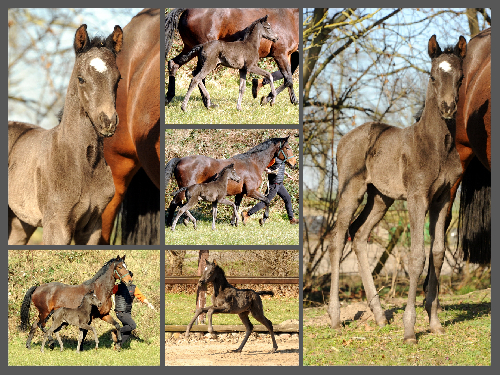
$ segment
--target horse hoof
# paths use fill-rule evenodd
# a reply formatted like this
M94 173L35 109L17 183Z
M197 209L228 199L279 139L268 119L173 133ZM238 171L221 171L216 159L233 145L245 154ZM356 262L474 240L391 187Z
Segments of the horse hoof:
M436 328L432 328L430 329L431 333L436 334L444 334L445 332L444 328L440 326Z
M261 99L261 106L263 106L267 104L268 100L266 96L263 96Z
M272 353L276 353L277 351L277 347L273 347L273 349L269 352Z
M417 342L416 338L412 337L413 338L405 338L404 340L404 344L411 345L416 345L417 343Z
M232 350L229 352L237 353L241 353L242 351L242 349L238 348L239 349Z
M218 104L211 104L206 108L209 109L214 109L219 107Z
M186 105L181 105L181 109L184 113L186 110Z

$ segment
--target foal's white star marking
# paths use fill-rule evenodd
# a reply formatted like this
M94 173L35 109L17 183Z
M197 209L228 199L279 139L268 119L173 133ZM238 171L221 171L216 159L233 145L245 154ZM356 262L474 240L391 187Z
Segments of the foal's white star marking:
M444 61L439 64L439 68L440 68L446 72L447 72L451 70L451 65L446 61Z
M98 58L95 58L90 61L90 65L95 68L98 72L102 73L107 70L107 67L105 63L102 59Z

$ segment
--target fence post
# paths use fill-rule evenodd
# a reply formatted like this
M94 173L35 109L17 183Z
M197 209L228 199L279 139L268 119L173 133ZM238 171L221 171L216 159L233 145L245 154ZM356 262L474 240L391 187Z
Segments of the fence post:
M209 255L209 250L199 250L198 267L197 276L201 276L203 271L206 266L206 261ZM197 290L196 305L197 309L205 307L206 301L206 290L200 290L197 286ZM197 324L203 324L205 321L205 313L203 313L198 316L197 320Z

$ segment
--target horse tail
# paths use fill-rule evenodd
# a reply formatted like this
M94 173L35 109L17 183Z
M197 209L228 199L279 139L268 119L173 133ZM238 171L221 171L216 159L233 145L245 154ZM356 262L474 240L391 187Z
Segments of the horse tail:
M165 188L168 186L172 173L175 168L181 159L179 158L173 158L166 164L165 169Z
M272 291L258 291L260 292L255 292L259 295L267 295L274 296L274 292Z
M197 45L190 50L187 54L180 56L177 62L178 65L182 65L188 62L193 56L199 54L203 47L202 43L201 45ZM200 56L197 63L197 67L193 73L193 75L196 75L200 70L204 63L205 59Z
M45 325L53 314L54 314L55 310L56 309L52 309L47 316L44 321L44 323Z
M159 245L159 229L160 219L159 190L150 179L142 167L134 176L127 189L120 212L121 222L121 234L117 234L115 238L120 236L121 244Z
M460 205L458 231L458 243L457 248L461 243L463 254L463 259L472 263L487 264L491 262L491 174L476 157L474 157L463 174L461 185Z
M179 193L188 189L188 187L182 187L182 188L170 194L173 196L175 196Z
M21 321L21 325L20 327L22 331L26 331L28 327L29 323L29 313L31 302L31 297L35 290L38 286L34 286L30 288L29 288L25 295L25 296L21 305L20 313Z
M172 46L173 36L178 27L179 19L181 15L187 8L177 8L170 12L165 18L165 59L167 56Z

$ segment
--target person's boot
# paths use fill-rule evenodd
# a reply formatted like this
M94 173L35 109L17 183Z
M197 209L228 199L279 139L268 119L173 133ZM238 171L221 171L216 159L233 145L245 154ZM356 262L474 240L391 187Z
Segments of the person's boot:
M299 222L299 220L295 218L291 218L293 219L290 219L290 224L298 224Z
M246 225L250 218L250 217L247 212L243 211L241 215L242 221L243 224Z

